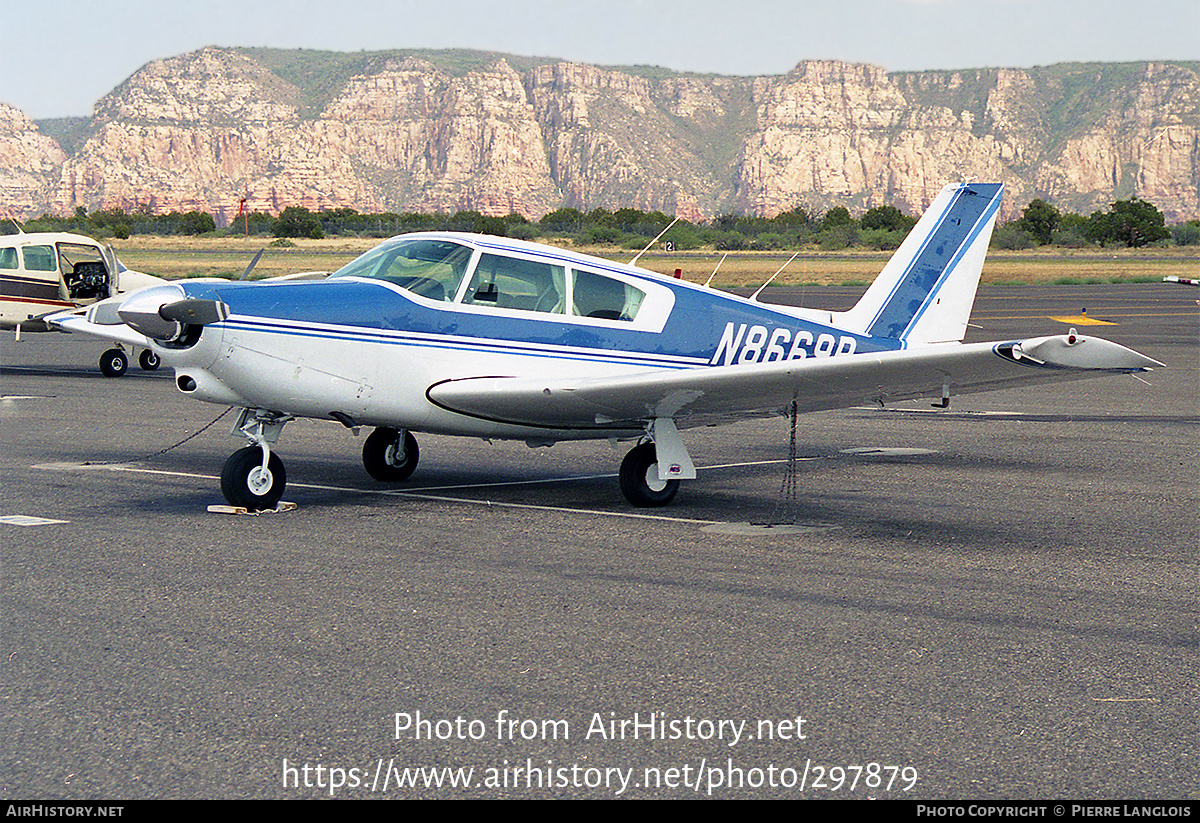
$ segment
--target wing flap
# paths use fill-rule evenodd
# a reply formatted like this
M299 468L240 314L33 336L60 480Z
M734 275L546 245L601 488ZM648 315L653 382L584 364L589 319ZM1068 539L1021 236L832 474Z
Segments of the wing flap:
M970 393L1152 369L1163 364L1107 340L1067 335L999 343L951 344L915 349L754 364L709 367L667 372L644 372L623 376L569 380L486 376L451 380L431 386L426 396L437 405L462 414L508 423L559 428L614 428L662 417L678 419L685 426L691 416L750 416L784 408L795 400L801 413L846 407L869 402L889 403L918 398Z

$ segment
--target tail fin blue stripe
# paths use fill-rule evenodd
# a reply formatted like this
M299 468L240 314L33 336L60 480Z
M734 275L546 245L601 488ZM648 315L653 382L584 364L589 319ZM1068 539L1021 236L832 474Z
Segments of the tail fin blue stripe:
M930 304L942 284L990 220L1000 205L1000 183L963 187L956 193L932 232L916 255L867 329L870 335L900 339Z

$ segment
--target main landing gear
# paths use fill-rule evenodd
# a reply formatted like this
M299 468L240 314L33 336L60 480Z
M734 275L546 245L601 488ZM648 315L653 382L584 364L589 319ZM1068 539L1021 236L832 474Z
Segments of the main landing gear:
M420 455L416 439L408 430L381 427L376 429L367 437L363 447L362 456L364 467L374 479L385 482L400 482L407 479L415 469Z
M628 502L637 507L660 507L671 503L678 490L680 480L696 478L696 470L671 418L655 418L647 424L647 438L628 453L622 462L619 474L620 487Z
M126 373L129 363L128 357L124 351L117 346L104 352L99 361L100 371L107 377L121 377ZM138 358L139 365L143 370L150 371L158 369L161 361L158 355L150 349L143 349Z
M660 480L655 444L651 442L644 442L629 451L621 464L619 475L619 482L621 490L628 502L637 507L655 507L668 505L675 496L679 487L679 480Z

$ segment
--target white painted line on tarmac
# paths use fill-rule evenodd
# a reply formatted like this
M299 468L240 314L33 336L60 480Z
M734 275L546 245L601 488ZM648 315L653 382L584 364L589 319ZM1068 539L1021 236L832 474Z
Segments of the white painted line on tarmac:
M7 515L5 516L0 516L0 523L22 526L37 526L44 525L68 523L69 521L44 518L40 517L23 515Z
M476 484L466 484L407 489L369 489L294 482L289 482L288 487L383 496L403 497L453 503L481 505L492 507L591 515L703 525L718 525L724 522L707 519L684 518L633 512L597 510L436 495L428 492L479 489L494 487L545 484L597 479L610 479L616 477L616 473L594 474ZM218 481L219 477L192 473L151 469L129 463L112 464L49 463L36 465L34 469L62 471L85 470L101 470ZM697 468L701 471L719 469L773 465L787 463L784 459L723 464ZM807 457L800 460L814 460L825 459L819 457Z

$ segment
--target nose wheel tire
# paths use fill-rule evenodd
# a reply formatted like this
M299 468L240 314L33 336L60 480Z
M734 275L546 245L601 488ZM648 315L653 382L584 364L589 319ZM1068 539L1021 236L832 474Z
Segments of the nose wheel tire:
M408 478L416 468L419 458L419 452L416 439L409 431L382 427L375 429L367 438L363 447L363 463L366 470L374 479L385 482L400 482Z
M114 348L106 351L102 355L99 361L99 368L103 375L107 377L119 377L124 375L128 368L128 358L122 350Z
M622 462L619 475L619 481L621 489L628 502L637 507L655 507L664 506L671 502L679 488L679 480L670 480L664 481L659 479L656 451L653 443L647 442L634 447L626 456Z
M232 454L224 464L221 477L221 490L227 502L232 506L241 507L254 511L276 508L282 496L286 483L286 473L282 462L278 456L272 453L264 470L262 463L262 449L256 446L247 446Z

